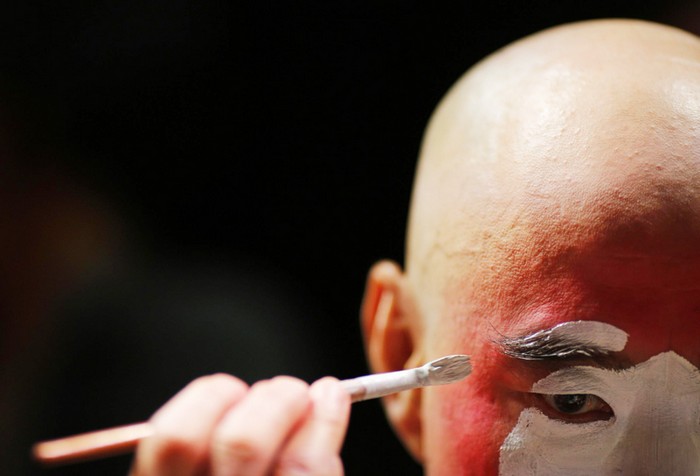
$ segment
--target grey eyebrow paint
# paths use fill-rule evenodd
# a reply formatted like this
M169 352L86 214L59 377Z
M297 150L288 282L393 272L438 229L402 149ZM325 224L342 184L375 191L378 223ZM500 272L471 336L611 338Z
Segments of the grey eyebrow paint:
M523 336L511 338L507 337L496 342L501 346L503 354L523 360L538 360L575 357L593 357L623 350L627 342L628 334L611 324L595 321L572 321L559 324L551 328L542 330Z

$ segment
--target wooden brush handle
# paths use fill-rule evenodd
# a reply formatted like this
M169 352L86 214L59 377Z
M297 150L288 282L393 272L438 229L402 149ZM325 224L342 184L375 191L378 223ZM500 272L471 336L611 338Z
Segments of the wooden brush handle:
M38 443L33 446L32 451L34 459L44 465L57 465L107 457L127 453L134 450L140 440L153 435L153 429L150 423L136 423L67 437Z
M153 427L148 423L138 423L37 443L33 448L34 459L45 465L56 465L106 457L132 451L141 439L154 435ZM366 376L340 381L351 397L352 403L426 385L440 385L456 382L466 377L471 371L469 357L464 355L453 355L440 358L416 368Z

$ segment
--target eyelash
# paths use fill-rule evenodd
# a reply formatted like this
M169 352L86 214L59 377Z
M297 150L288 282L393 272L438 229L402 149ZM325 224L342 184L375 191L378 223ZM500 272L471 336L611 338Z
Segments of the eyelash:
M549 417L555 419L573 423L583 423L602 420L607 420L614 416L612 409L604 400L597 396L592 394L537 394L543 403L545 412Z

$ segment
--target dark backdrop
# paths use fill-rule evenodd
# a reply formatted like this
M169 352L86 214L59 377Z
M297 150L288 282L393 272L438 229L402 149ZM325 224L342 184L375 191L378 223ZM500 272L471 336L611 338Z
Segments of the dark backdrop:
M639 17L669 22L692 29L698 26L691 2L623 0L492 2L360 1L234 2L166 0L19 3L0 12L4 85L10 106L23 121L17 131L29 151L19 158L19 167L56 173L102 203L123 226L129 265L101 270L100 278L79 287L50 313L63 322L51 335L61 342L45 361L52 383L45 388L25 438L43 438L146 418L160 402L195 375L217 370L233 371L255 379L280 369L310 379L329 373L346 378L365 372L357 315L367 268L380 257L401 260L411 182L423 128L441 95L469 66L501 46L530 33L563 22L607 16ZM271 320L254 332L299 333L298 339L280 339L299 348L299 366L273 363L256 373L233 362L217 366L214 359L227 353L220 334L197 340L198 346L189 349L192 328L221 325L221 332L244 333L245 325L207 324L211 306L198 304L202 299L223 304L222 319L233 312L238 322ZM391 435L376 402L356 406L345 454L349 474L419 474ZM128 458L82 468L88 474L124 473ZM143 359L155 361L135 385L128 377ZM245 354L271 354L275 344L266 341ZM197 356L218 345L222 350L198 366ZM157 367L165 361L177 361L163 378ZM153 357L161 345L179 350ZM122 395L138 384L138 399Z

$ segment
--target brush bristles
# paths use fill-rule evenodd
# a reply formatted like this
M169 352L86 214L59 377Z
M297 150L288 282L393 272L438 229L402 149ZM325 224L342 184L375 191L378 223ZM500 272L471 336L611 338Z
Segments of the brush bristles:
M439 385L452 383L461 380L470 374L472 370L469 356L465 355L452 355L440 358L431 362L426 365L428 367L430 383L433 385Z

